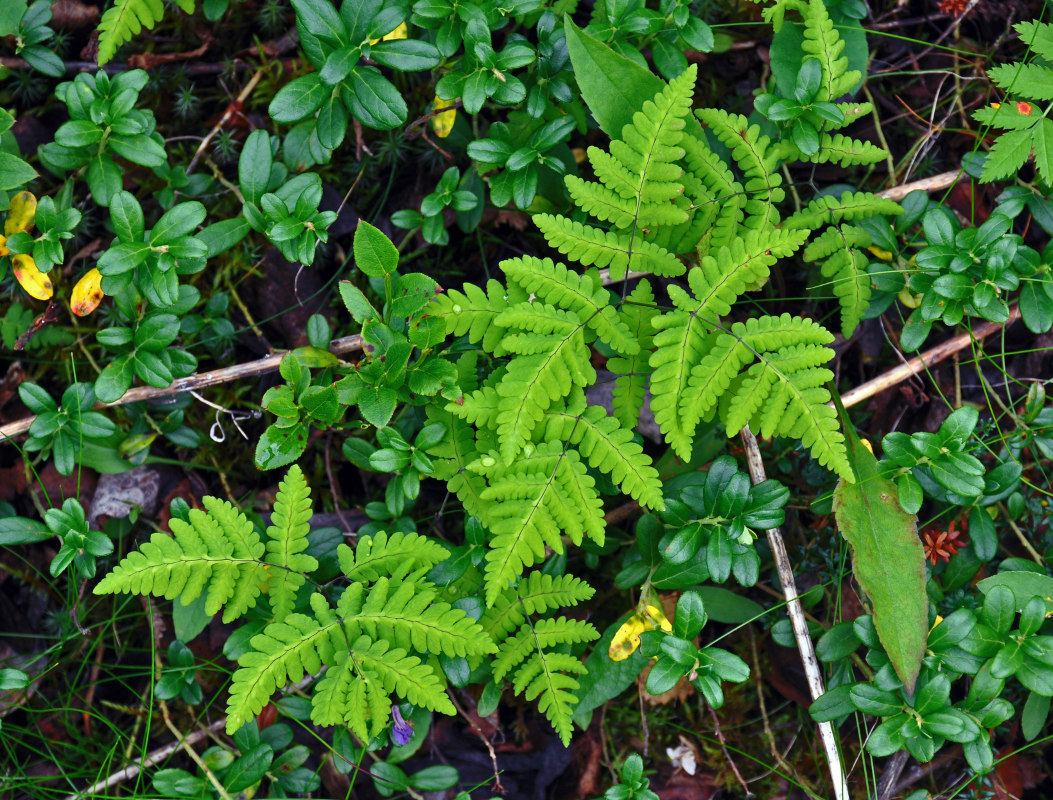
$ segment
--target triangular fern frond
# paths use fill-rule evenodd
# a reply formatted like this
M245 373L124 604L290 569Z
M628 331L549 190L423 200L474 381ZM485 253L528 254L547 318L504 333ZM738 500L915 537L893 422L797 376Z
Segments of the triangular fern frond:
M887 156L887 151L873 143L854 139L841 134L825 134L820 135L820 145L818 151L805 160L818 164L827 163L835 163L843 167L872 164L884 160Z
M505 332L503 328L495 325L496 319L509 305L526 299L525 293L508 289L497 281L492 279L487 281L485 291L474 284L464 284L464 293L451 289L434 299L428 309L433 315L446 321L448 333L456 336L467 335L471 343L482 343L483 349L496 355L503 355L498 345Z
M748 423L764 436L783 435L801 439L821 463L848 480L854 479L834 410L826 405L831 396L825 385L834 375L820 366L833 358L833 351L825 347L834 338L827 330L813 321L784 314L780 317L760 317L737 323L714 336L705 359L691 371L690 394L685 396L681 413L688 423L707 418L718 404L724 403L728 410L723 415L728 434L733 435ZM755 359L759 362L747 370L744 380L735 383L735 377Z
M523 354L509 362L507 372L496 388L500 397L497 424L502 459L510 463L530 437L534 428L550 405L568 394L573 386L585 387L595 381L595 371L590 362L590 353L584 339L583 326L571 312L538 303L521 303L501 313L500 324L507 328L520 328L532 333L509 333L500 344L507 351Z
M582 673L586 671L579 659L565 653L549 652L550 648L592 641L600 636L590 623L561 617L523 624L515 636L505 640L493 664L494 679L501 682L507 675L512 678L514 691L530 700L539 699L539 709L546 715L565 744L569 742L573 706L578 701L572 692L580 687L578 682L566 673Z
M310 491L301 468L294 464L280 484L275 501L271 525L267 529L267 562L274 566L268 581L268 592L271 598L276 622L280 622L293 610L296 593L306 582L306 574L318 569L317 559L302 552L308 548L309 523L312 515Z
M402 648L392 648L383 640L373 641L363 635L351 646L351 657L363 671L378 676L386 693L396 693L416 706L451 715L457 713L455 708L445 693L445 686L433 669L415 656L409 655Z
M509 587L500 593L491 607L485 611L479 623L495 641L502 641L514 630L525 622L527 614L542 614L558 608L573 606L594 596L594 590L582 580L570 575L553 576L539 571L533 571L514 587Z
M346 641L339 621L331 621L322 626L315 618L302 614L294 613L287 616L284 622L268 625L264 631L251 639L253 649L239 657L240 668L234 672L228 703L226 729L230 735L257 715L270 700L273 693L289 682L299 682L304 676L319 673L323 664L335 664L334 653L346 649ZM320 595L313 595L312 606L316 603Z
M867 271L869 260L861 249L871 245L871 239L865 230L856 226L842 225L830 227L805 249L804 258L809 261L822 261L821 274L825 277L831 279L832 289L840 304L842 333L846 339L851 336L869 306L871 294L871 278Z
M225 605L223 621L232 621L254 606L262 585L268 578L268 567L262 560L266 548L246 517L227 502L207 496L203 501L207 512L192 508L188 514L189 523L174 517L170 523L174 536L156 533L136 551L131 552L94 587L94 594L125 592L182 600L183 604L188 604L205 592L207 614L215 614Z
M697 109L695 114L731 152L733 158L746 178L744 188L747 198L745 205L746 218L744 222L745 227L761 230L776 226L781 218L776 205L785 198L785 192L782 188L782 176L777 172L778 153L768 136L762 135L758 125L751 125L743 115L729 113L720 109Z
M384 577L368 590L362 583L353 583L344 590L337 604L337 613L343 618L348 638L364 633L376 640L382 639L397 647L410 651L442 653L450 657L480 655L493 652L495 647L475 620L446 603L436 602L436 591L431 585L389 579Z
M331 726L346 725L360 741L367 742L384 730L391 713L391 701L381 679L373 673L356 665L356 661L347 654L337 652L335 656L337 663L331 665L315 688L312 698L312 710L311 719L315 724Z

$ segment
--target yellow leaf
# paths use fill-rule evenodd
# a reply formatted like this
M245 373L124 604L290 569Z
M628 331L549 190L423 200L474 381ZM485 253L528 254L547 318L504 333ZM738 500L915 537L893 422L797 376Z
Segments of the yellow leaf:
M449 106L448 110L442 111L431 118L431 125L435 133L438 138L446 138L452 131L456 118L456 114L455 99L447 100L443 100L436 96L433 102L433 109L442 108Z
M622 661L628 658L640 645L640 634L654 627L646 622L639 613L635 613L619 628L612 640L608 653L612 661Z
M25 231L34 224L37 201L34 195L27 191L21 191L11 199L10 210L4 226L6 236Z
M890 251L881 248L875 245L873 245L866 248L869 252L882 261L891 262L893 255Z
M371 39L369 44L373 45L380 41L388 41L408 38L408 30L405 22L402 22L393 30L379 39Z
M10 251L6 246L6 236L0 234L0 257L8 255Z
M29 254L19 254L12 257L13 271L17 280L26 292L36 299L41 300L49 300L53 295L53 287L50 278L36 267L35 262Z
M645 617L649 623L649 629L660 628L664 631L668 632L672 632L672 626L661 607L652 605L646 605L644 613Z
M78 316L87 316L97 308L104 296L101 286L102 275L96 267L82 276L73 289L70 303L72 313Z

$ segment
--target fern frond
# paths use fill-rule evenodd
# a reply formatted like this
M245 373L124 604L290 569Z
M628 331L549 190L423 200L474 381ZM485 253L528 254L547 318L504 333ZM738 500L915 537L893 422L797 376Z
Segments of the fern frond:
M294 463L280 484L275 500L271 526L266 529L267 541L267 563L273 565L268 583L268 593L271 598L276 622L280 622L293 610L296 593L306 582L306 574L319 568L317 560L303 552L309 545L307 537L312 515L310 491L301 468Z
M337 604L337 612L343 619L348 638L364 633L374 640L383 639L396 647L419 652L442 653L450 657L484 655L497 649L476 621L462 611L442 602L435 602L436 592L430 585L394 580L384 577L367 590L363 584L353 583L344 590Z
M882 215L894 216L903 213L903 207L896 202L868 192L856 192L846 191L839 197L828 195L818 197L809 202L807 206L786 219L783 226L790 228L816 230L824 225L850 221L856 221L873 216Z
M119 47L140 33L143 28L152 29L164 16L164 5L162 0L115 0L114 5L103 14L98 25L98 65L102 66L111 60ZM177 4L188 13L194 13L194 0L177 0Z
M522 625L515 636L505 640L493 662L493 672L495 680L501 681L515 667L539 649L550 648L559 645L587 642L595 640L598 636L596 629L588 622L560 617L549 619L541 619L531 625Z
M360 537L354 549L345 544L340 544L336 550L341 569L348 578L357 581L375 581L388 576L401 579L411 574L420 575L449 556L449 551L437 542L417 533L397 531L390 534L380 530L374 534Z
M655 203L640 208L634 197L625 197L620 193L598 182L584 180L575 176L567 176L565 182L572 201L582 210L601 221L610 222L617 228L627 228L638 222L642 226L674 225L687 220L687 213L675 205ZM683 185L679 183L671 184L670 201L683 192Z
M583 665L571 656L559 653L538 653L525 663L515 675L514 689L528 700L538 699L538 708L549 720L565 746L569 746L572 734L573 707L578 701L574 692L581 687L579 682L566 673L571 671L581 673L586 671Z
M589 275L579 275L571 271L563 264L530 256L502 260L501 267L508 279L546 303L574 313L581 322L593 329L600 338L618 352L628 356L639 352L639 344L611 305L608 291Z
M822 81L815 101L833 101L850 91L863 78L857 70L848 70L848 59L843 54L845 46L828 12L823 0L810 0L807 10L802 10L804 21L804 37L802 48L804 52L817 58L820 62L822 70Z
M323 664L334 664L334 653L347 647L340 624L335 621L322 626L314 618L298 613L288 614L283 622L269 624L263 632L252 638L252 649L239 658L240 668L234 672L228 703L227 733L231 734L255 717L269 701L274 692L289 682L297 682L320 671Z
M602 504L595 490L594 482L575 450L564 450L560 443L550 442L524 449L523 454L511 464L502 464L494 456L484 456L471 468L486 475L489 485L482 495L484 502L482 520L493 536L487 556L485 574L487 607L492 605L500 592L515 581L526 568L544 559L546 546L563 553L563 532L577 545L585 535L601 544L604 537Z
M689 175L697 178L714 198L710 202L715 208L709 232L699 243L703 255L710 250L731 243L745 217L746 196L744 188L735 178L730 168L697 137L684 137L685 159Z
M865 230L856 226L842 225L828 228L823 234L815 239L804 251L804 260L813 261L822 260L821 273L824 277L831 279L833 293L837 297L841 310L842 333L847 340L862 319L869 305L871 294L871 278L867 271L869 260L860 249L871 245L871 238Z
M872 143L858 140L839 134L825 134L820 135L820 146L818 151L805 160L818 164L830 162L835 163L843 167L872 164L884 160L888 153L882 148Z
M467 512L477 516L482 503L481 493L485 487L485 481L479 474L467 471L467 466L478 458L479 454L476 445L476 433L471 426L447 409L440 409L434 404L430 404L425 408L429 421L441 422L450 433L438 445L428 451L435 465L434 478L447 481L448 488L458 496Z
M782 188L782 177L778 172L778 153L767 136L761 134L759 125L750 125L745 117L718 109L697 109L695 114L731 152L733 158L746 178L744 189L747 198L744 209L746 216L744 226L754 229L762 230L776 226L781 218L776 205L785 198L785 192Z
M617 231L605 231L562 217L545 214L538 214L533 217L535 224L554 249L586 266L609 267L611 276L615 280L623 278L627 271L638 271L666 277L673 277L683 274L685 267L673 253L640 237L634 238L628 234Z
M648 361L652 345L652 320L658 312L654 295L649 282L644 278L627 297L618 312L619 319L639 346L635 355L608 358L607 369L617 374L612 397L613 411L620 424L631 431L638 423L640 410L643 404L651 371Z
M409 655L402 648L390 648L384 640L372 641L363 635L351 647L351 656L363 671L377 676L387 694L393 692L416 706L451 715L456 714L456 709L445 693L445 685L432 668L415 656Z
M499 409L500 396L495 387L486 386L464 395L459 403L451 401L446 407L449 412L455 416L480 428L488 428L497 431L497 416Z
M691 371L690 394L685 396L681 413L689 423L710 415L717 404L726 401L725 425L729 435L735 435L747 422L764 436L783 435L801 439L819 462L848 480L854 479L834 410L826 405L831 396L823 385L833 378L831 371L819 367L833 358L833 351L825 347L834 337L815 321L784 315L780 317L762 317L736 323L728 330L715 335L708 356ZM754 361L758 361L736 385L734 380L742 368Z
M530 353L513 359L508 366L508 371L496 388L500 398L497 420L501 457L507 462L511 461L530 438L534 428L548 407L569 393L573 385L584 387L595 381L595 371L589 360L589 350L585 344L582 325L573 314L547 305L522 303L501 313L502 324L541 332L533 334L511 334L502 339L502 346L509 350Z
M315 688L312 698L312 720L315 724L331 726L346 725L360 741L368 741L382 732L386 726L391 714L391 699L379 677L367 670L356 666L356 662L345 653L337 653L339 662L330 667Z
M657 510L663 509L662 482L650 459L633 439L632 431L623 427L600 406L590 406L577 413L571 410L549 411L545 418L544 438L549 441L577 445L579 451L589 462L593 468L609 476L624 492L645 507Z
M500 593L491 607L486 610L480 620L480 624L495 641L502 641L514 630L525 622L527 614L542 614L558 608L573 606L594 596L594 589L582 580L570 575L553 576L539 571L533 571L514 587L509 587Z
M246 517L229 503L207 496L203 501L208 512L191 508L188 523L174 517L170 524L174 536L156 533L136 551L131 552L94 587L94 594L126 592L174 599L179 596L185 606L205 592L207 614L216 614L225 604L223 621L232 621L254 606L262 585L267 579L267 567L261 560L266 548Z
M499 343L506 331L495 323L497 318L509 305L526 299L525 294L511 291L495 280L487 280L485 290L473 284L463 284L464 293L451 289L435 298L430 305L432 315L445 320L448 334L458 336L467 334L471 343L482 343L483 349L496 355L504 355L499 349Z

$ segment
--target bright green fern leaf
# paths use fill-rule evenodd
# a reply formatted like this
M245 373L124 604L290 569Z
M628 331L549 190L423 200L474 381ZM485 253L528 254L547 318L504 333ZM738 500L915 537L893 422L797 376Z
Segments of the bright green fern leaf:
M308 548L309 521L312 515L309 489L302 471L297 465L293 465L280 485L275 500L272 524L267 529L267 563L273 565L269 570L268 591L271 598L276 622L282 621L293 609L297 591L306 581L306 574L318 569L317 559L302 552Z
M267 565L261 560L266 548L245 516L227 502L206 496L203 501L207 512L191 508L188 522L173 517L170 524L174 536L156 533L136 551L129 554L94 587L94 594L125 592L163 597L167 599L181 598L183 604L188 604L205 592L207 614L214 614L225 606L223 620L232 621L254 606L262 585L267 579Z
M164 3L160 0L115 0L114 5L103 14L98 26L98 64L102 66L112 59L118 47L130 40L140 33L143 28L152 29L162 19L164 12ZM194 13L194 0L176 0L177 5L188 14Z
M651 371L648 361L652 345L652 319L658 312L650 283L644 278L627 297L618 313L620 319L638 345L636 354L629 356L620 356L608 359L607 368L617 375L612 400L615 417L624 428L631 430L636 427L645 397Z
M449 556L449 551L438 543L414 532L397 532L390 534L380 531L374 534L360 537L354 549L344 544L338 545L337 554L341 570L348 578L358 581L376 581L384 577L403 577L413 574L421 575Z

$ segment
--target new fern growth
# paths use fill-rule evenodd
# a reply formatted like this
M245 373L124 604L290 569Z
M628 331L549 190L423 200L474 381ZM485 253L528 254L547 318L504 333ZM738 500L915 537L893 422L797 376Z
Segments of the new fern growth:
M185 520L172 518L172 537L159 533L122 560L95 588L95 594L126 592L180 599L185 605L205 593L207 614L223 610L223 621L235 620L256 606L262 594L269 600L268 624L251 641L251 649L241 656L229 693L227 731L234 732L260 712L274 693L287 684L324 673L313 695L312 721L322 725L346 725L365 743L389 724L392 694L424 708L449 714L456 712L445 692L445 679L431 655L477 658L498 651L492 639L477 621L439 599L439 590L426 579L427 572L450 554L444 547L415 533L381 533L361 538L354 549L342 544L336 550L346 585L334 589L321 587L310 580L319 563L309 552L310 491L299 467L293 466L279 487L272 522L262 539L246 516L225 501L204 497L205 510L191 510Z

